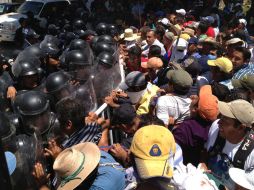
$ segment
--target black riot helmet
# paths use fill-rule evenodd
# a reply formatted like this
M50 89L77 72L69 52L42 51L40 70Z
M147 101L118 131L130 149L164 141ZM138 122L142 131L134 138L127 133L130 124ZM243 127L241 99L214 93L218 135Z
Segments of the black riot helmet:
M26 52L29 54L34 56L38 58L44 58L46 54L42 51L38 45L32 45L28 47L25 49L25 53Z
M59 31L59 28L54 24L49 24L48 29L48 34L55 36L58 35Z
M27 76L38 74L40 71L40 67L38 67L30 60L22 60L24 61L16 62L12 65L12 71L13 75L17 78Z
M17 106L18 106L18 110L20 114L25 115L30 115L30 116L34 115L38 115L42 113L46 110L48 109L49 103L48 99L46 98L46 94L42 93L44 92L36 91L28 91L23 94L21 94L22 96L22 98Z
M108 34L112 36L113 37L119 35L119 31L116 25L112 24L109 24L107 28L108 32Z
M56 44L52 42L48 41L42 41L40 44L40 49L47 55L52 56L56 56L60 51L60 50Z
M76 39L72 40L70 44L69 51L76 50L81 50L89 47L89 44L83 40L79 39Z
M46 80L46 89L48 93L53 93L61 89L66 86L71 78L71 77L62 71L58 71L60 72L55 72L49 75Z
M107 35L103 35L99 36L97 43L98 42L99 43L100 42L104 42L109 44L113 44L114 42L113 38L111 36Z
M102 52L98 55L97 60L98 58L98 64L99 64L108 68L110 68L114 65L115 61L114 60L114 56L110 53L106 52Z
M81 39L83 39L85 35L85 31L81 29L77 30L74 31L76 38Z
M78 65L83 66L87 66L92 64L90 59L89 54L88 55L85 51L79 50L73 50L69 52L66 55L65 60L65 64L68 65L69 69L71 66Z
M66 43L67 45L73 40L77 38L78 37L74 34L76 33L71 32L67 32L65 35L65 39L64 37L65 41L65 45Z
M86 30L86 25L83 20L79 19L77 20L75 20L73 24L73 28L74 32L76 30Z
M23 126L24 132L28 134L32 134L35 130L42 134L46 132L49 129L50 125L50 116L49 101L47 97L43 92L39 91L28 91L24 93L17 96L14 101L14 105L17 106L18 113L21 115L21 118Z
M111 53L113 55L115 51L114 47L110 44L103 42L100 42L96 43L94 50L95 54L95 55L99 55L100 53L104 51L107 52Z
M108 27L106 23L99 23L96 27L96 33L99 35L103 35L107 34L107 32L108 28L106 27Z

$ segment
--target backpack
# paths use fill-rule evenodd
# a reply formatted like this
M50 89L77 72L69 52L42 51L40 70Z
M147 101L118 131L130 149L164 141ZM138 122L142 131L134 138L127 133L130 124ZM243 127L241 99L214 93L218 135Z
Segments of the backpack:
M254 130L250 130L252 131L249 131L238 149L235 155L232 164L233 162L233 166L237 168L244 169L244 165L247 158L254 148ZM214 145L208 152L209 157L213 157L221 153L225 145L226 141L224 138L220 137L219 133L214 144Z

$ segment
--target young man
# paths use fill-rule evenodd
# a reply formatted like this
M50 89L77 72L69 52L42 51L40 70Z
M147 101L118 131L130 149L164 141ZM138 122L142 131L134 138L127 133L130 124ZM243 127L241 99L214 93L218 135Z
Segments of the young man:
M148 56L149 48L153 45L158 45L161 49L161 54L163 57L166 53L166 51L163 44L157 39L156 38L155 31L153 30L149 30L146 35L146 39L147 45L143 46L142 49L142 56L143 54L146 58Z
M102 126L101 126L95 122L88 121L87 118L85 120L83 108L81 106L76 100L74 100L67 98L69 99L65 99L58 104L56 109L59 116L60 127L61 127L63 133L69 137L62 143L63 148L67 148L82 142L92 142L96 144L98 144L102 137Z
M233 52L232 57L231 59L233 64L234 74L232 78L235 79L240 79L246 75L249 74L254 74L254 64L249 62L251 55L250 51L246 48L242 47L236 47Z

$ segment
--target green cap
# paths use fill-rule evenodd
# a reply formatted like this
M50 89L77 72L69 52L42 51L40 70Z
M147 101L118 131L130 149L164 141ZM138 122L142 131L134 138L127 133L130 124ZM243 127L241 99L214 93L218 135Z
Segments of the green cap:
M238 79L232 80L232 85L233 83L234 88L242 88L250 90L254 90L254 75L246 75L240 79Z
M190 87L192 86L193 82L192 78L189 73L183 70L171 70L167 72L167 78L168 78L170 83L173 84L174 88L175 88L180 91L189 91Z

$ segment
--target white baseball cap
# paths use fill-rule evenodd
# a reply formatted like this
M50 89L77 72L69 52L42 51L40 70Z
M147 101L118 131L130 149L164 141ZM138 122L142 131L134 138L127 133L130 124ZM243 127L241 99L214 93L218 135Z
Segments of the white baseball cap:
M234 182L242 187L247 188L245 189L250 189L250 190L254 189L254 166L253 166L249 168L245 170L244 170L237 168L230 168L229 170L229 174L231 178Z
M241 23L245 25L246 27L247 25L247 21L244 19L239 19L239 23Z
M184 16L186 15L186 13L185 9L184 9L175 10L177 11L175 12Z

